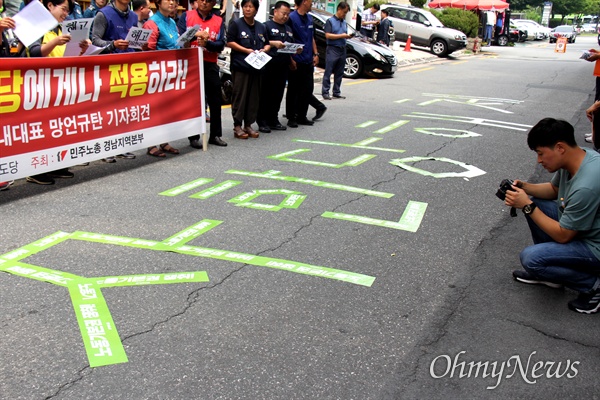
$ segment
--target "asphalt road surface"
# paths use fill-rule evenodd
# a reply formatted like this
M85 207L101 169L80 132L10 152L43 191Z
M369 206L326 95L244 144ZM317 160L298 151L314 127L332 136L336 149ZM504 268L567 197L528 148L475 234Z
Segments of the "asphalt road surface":
M400 69L392 79L343 81L344 100L326 101L329 110L315 125L268 134L244 141L232 138L230 109L223 109L226 149L212 146L207 153L189 148L186 139L170 142L183 153L160 161L137 151L137 159L72 168L75 178L44 187L20 181L0 195L2 221L0 258L18 260L17 269L0 275L0 399L344 399L597 398L600 317L569 312L566 305L577 293L519 284L512 280L511 271L519 267L519 251L531 242L523 215L513 219L495 194L501 179L549 180L526 145L527 129L546 116L563 118L574 124L579 143L590 128L583 112L594 98L593 64L579 59L582 50L595 46L593 37L581 37L562 54L546 43L486 49L478 56L452 58ZM69 281L84 285L90 298L78 298ZM112 339L83 341L81 331ZM94 315L105 325L93 326Z

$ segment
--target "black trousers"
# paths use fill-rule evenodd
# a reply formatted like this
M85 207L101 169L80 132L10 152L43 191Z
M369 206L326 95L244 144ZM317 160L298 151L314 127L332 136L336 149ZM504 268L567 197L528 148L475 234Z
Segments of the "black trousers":
M222 137L222 128L221 107L222 103L221 88L219 73L219 68L216 63L204 62L204 80L205 98L209 108L210 118L210 138L218 137ZM188 137L189 140L199 140L200 135L196 135Z
M260 126L265 126L274 125L279 121L278 116L285 89L286 83L289 73L289 64L285 64L269 62L265 67L265 73L262 77L258 116L257 119Z
M288 89L286 97L286 114L288 119L293 120L302 120L306 119L309 105L314 87L314 68L312 64L303 64L297 63L297 69L294 71L290 71L288 81Z

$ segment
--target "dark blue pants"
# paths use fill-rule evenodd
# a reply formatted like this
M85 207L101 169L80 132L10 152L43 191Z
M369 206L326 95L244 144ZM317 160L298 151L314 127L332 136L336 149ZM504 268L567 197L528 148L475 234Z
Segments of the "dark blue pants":
M341 95L341 86L344 70L346 59L346 46L327 46L326 51L326 65L322 85L322 95L328 95L331 87L331 75L333 72L334 78L333 91L333 95L337 96Z
M587 292L597 289L600 285L600 262L585 243L579 240L573 240L568 243L563 244L555 242L552 238L540 229L528 216L527 218L534 244L524 249L521 253L520 257L523 267L536 278L557 283L561 283L570 288L582 292ZM556 201L533 198L538 208L551 219L558 220L558 214Z

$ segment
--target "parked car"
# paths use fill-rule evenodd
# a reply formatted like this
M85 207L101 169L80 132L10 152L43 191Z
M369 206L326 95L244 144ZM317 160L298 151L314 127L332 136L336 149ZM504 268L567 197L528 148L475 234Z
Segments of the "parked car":
M524 19L514 19L515 23L527 24L533 26L536 32L538 32L538 37L541 39L549 38L550 32L551 32L551 28L546 27L536 22L536 21ZM539 36L543 36L544 37L539 37Z
M596 33L598 32L597 27L598 25L595 23L585 23L587 24L583 24L581 28L581 32L588 33Z
M366 38L348 24L348 33L356 36L346 40L346 51L347 53L344 73L344 77L351 78L356 78L364 74L375 77L390 76L394 74L397 68L397 60L393 51L387 47ZM334 14L318 9L312 9L310 12L314 22L315 38L319 55L320 66L324 67L326 56L326 43L324 27L326 21Z
M431 12L413 6L393 5L382 5L381 8L386 9L389 13L389 18L393 23L395 30L395 39L406 43L410 35L412 44L420 46L429 47L432 53L440 57L443 57L467 46L467 37L463 32L453 29L445 27Z
M568 25L563 25L557 27L552 30L549 40L549 43L553 43L557 41L558 38L563 37L567 38L569 43L575 43L576 37L577 37L577 33L576 29L572 26Z
M501 34L494 37L495 43L500 46L505 46L509 43L519 42L523 42L527 40L527 32L519 29L519 28L512 24L508 30L505 29Z
M526 22L517 22L517 20L513 20L511 19L510 23L515 25L522 30L527 31L527 40L542 40L545 36L544 32L539 30L537 26Z

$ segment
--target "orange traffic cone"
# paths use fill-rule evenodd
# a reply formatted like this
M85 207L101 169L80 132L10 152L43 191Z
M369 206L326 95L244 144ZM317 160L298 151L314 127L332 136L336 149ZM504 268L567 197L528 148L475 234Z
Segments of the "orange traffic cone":
M411 41L412 43L411 35L409 35L407 41L405 45L404 51L409 52L411 52Z

